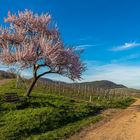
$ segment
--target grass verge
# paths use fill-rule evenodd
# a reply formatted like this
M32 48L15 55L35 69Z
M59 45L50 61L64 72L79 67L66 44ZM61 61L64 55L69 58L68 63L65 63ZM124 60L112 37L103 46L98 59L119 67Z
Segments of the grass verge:
M56 140L65 138L73 134L78 131L85 126L91 123L94 123L100 120L103 117L99 114L101 110L109 108L125 108L135 101L134 99L129 97L113 99L112 100L108 100L104 98L99 98L101 99L97 100L96 96L91 104L87 102L61 96L57 96L45 94L39 88L34 90L30 99L25 98L22 102L12 103L8 103L3 100L3 94L7 92L17 92L23 99L23 93L25 92L24 88L19 89L15 88L15 79L4 85L0 86L0 140Z
M78 122L71 123L61 128L55 129L55 130L44 133L37 135L32 135L32 136L27 138L27 140L58 140L67 138L79 131L84 127L87 126L92 123L93 124L99 121L104 117L100 115L96 115L98 116L91 116L86 118L82 120L76 121Z

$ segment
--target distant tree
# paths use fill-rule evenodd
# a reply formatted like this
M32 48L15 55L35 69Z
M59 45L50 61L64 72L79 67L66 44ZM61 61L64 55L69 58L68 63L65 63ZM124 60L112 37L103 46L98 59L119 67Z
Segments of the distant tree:
M23 84L23 79L20 72L20 69L12 68L11 66L7 71L10 74L14 75L16 79L16 88L22 87ZM25 82L24 82L25 83ZM25 84L24 85L25 85Z
M6 17L4 22L9 22L10 26L7 28L0 28L0 61L5 64L8 65L16 65L21 69L32 68L33 70L33 77L32 82L26 93L27 96L30 96L30 94L35 84L39 78L47 74L54 73L55 73L66 76L73 80L82 78L81 77L81 75L84 70L84 66L80 59L80 53L78 53L72 48L65 48L63 42L60 37L57 27L52 27L51 21L51 17L49 14L45 14L39 15L27 10L18 13L18 15L14 14L12 15L9 11L7 19ZM47 69L46 70L40 74L38 74L38 70L43 67Z

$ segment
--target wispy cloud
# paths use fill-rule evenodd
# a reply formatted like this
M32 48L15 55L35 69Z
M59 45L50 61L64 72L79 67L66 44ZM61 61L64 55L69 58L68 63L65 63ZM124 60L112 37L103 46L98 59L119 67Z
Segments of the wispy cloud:
M117 59L114 59L110 62L115 63L120 63L130 61L135 59L140 58L140 53L134 53L136 54L132 54L125 56L122 57Z
M75 47L77 50L81 49L85 49L96 46L97 45L91 44L83 44L79 45L75 46Z
M83 76L84 79L83 82L89 81L102 80L108 80L112 81L116 83L123 84L129 87L135 88L139 88L140 90L140 66L127 65L119 64L106 64L104 65L92 65L92 67L90 66L86 73Z
M11 67L9 67L5 65L2 65L0 62L0 70L8 71L7 70Z
M136 47L140 46L140 43L132 42L128 42L130 43L124 43L126 44L115 47L112 48L111 51L121 51L125 50Z
M112 81L116 83L123 84L129 87L135 88L139 88L140 90L140 66L138 65L122 64L103 64L99 61L88 61L88 60L86 61L87 65L87 70L83 75L83 80L79 82L95 81L98 80L108 80ZM49 78L53 80L58 80L66 82L72 82L71 80L65 77L58 75L54 74L50 74L43 77ZM29 69L28 69L21 72L21 75L27 78L31 78L32 76L32 71ZM1 66L0 65L0 69L5 70L7 69ZM132 55L131 58L137 57L137 55Z

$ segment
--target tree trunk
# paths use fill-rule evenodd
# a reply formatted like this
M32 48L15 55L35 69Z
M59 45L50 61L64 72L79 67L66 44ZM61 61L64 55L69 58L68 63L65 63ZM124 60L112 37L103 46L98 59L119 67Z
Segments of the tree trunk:
M33 80L31 84L26 93L26 96L29 97L31 92L32 91L34 86L35 86L36 83L38 78L33 78Z
M39 75L37 75L37 70L34 65L33 74L34 72L34 77L32 82L25 95L28 97L30 97L30 93L31 93L38 79L46 74L50 73L54 73L55 72L48 71L43 73Z

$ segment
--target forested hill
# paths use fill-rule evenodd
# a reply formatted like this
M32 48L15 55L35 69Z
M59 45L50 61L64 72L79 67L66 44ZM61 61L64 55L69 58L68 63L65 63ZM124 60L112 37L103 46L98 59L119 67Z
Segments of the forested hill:
M75 83L75 85L79 86L80 84L81 88L83 86L88 86L97 88L108 89L123 88L128 88L126 86L119 84L117 84L113 82L105 80L100 80L102 81L97 81L87 82L79 83ZM51 83L55 83L58 82L60 84L64 84L68 85L71 83L67 83L59 81L55 81L45 78L41 78L39 81Z
M92 86L98 88L108 89L121 88L128 88L126 86L119 84L117 84L113 82L106 80L103 80L99 81L87 82L81 83L81 85L85 85L85 84L89 86Z
M0 79L7 79L16 78L16 75L10 72L8 72L0 70Z
M97 88L107 89L122 88L126 88L126 86L114 83L110 81L104 80L102 80L100 81L85 82L81 83L75 83L75 85L80 86L78 85L82 86L86 86L84 85ZM16 78L16 75L12 73L0 70L0 79L5 79ZM46 82L51 84L52 82L52 84L55 83L64 84L68 85L72 83L60 82L62 81L56 81L46 78L40 78L39 81L43 83L44 83Z

